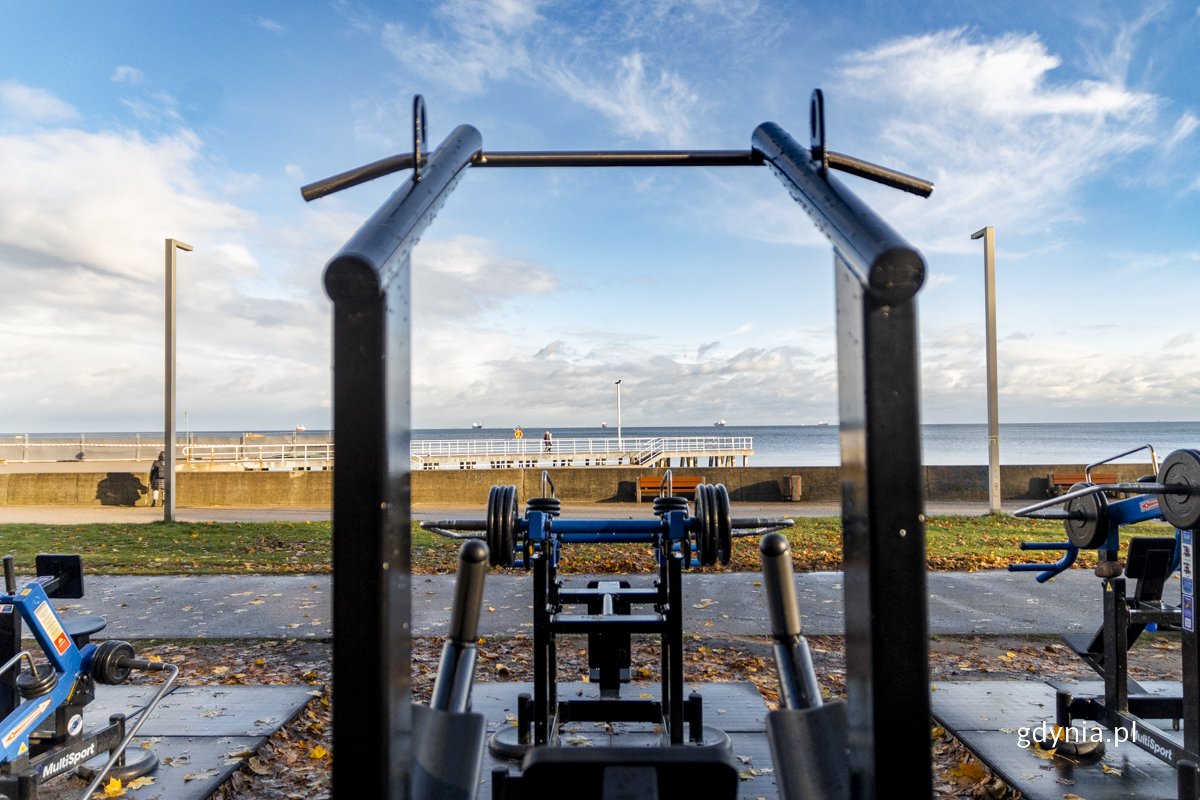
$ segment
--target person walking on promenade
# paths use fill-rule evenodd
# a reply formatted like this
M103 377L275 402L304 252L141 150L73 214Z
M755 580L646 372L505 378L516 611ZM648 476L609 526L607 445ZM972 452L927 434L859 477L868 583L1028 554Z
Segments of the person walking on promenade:
M165 489L165 451L159 453L158 458L153 463L150 470L150 482L152 493L151 507L155 507L158 503L161 491Z
M544 434L543 438L544 446L544 453L550 453L552 449L552 441L553 437L551 432L547 430Z

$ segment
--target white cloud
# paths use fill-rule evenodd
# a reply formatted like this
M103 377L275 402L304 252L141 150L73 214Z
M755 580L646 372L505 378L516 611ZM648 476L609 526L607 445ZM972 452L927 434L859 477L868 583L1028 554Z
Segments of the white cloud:
M36 87L32 87L12 81L0 82L0 108L9 125L13 123L31 123L36 124L61 122L76 118L79 114L70 104L62 100L52 93Z
M0 337L5 343L5 391L0 394L0 417L29 430L154 428L161 419L164 239L171 235L196 247L178 256L178 353L180 410L190 410L193 428L218 429L245 425L287 428L305 419L318 425L328 398L328 304L319 294L320 263L354 227L343 218L333 231L321 221L330 215L315 209L303 230L264 230L255 216L217 194L228 173L209 168L201 140L184 130L151 139L123 131L61 129L0 135L0 282L9 297L20 298L0 320ZM288 274L293 262L305 276L298 281Z
M287 32L288 28L283 24L273 19L263 17L257 19L256 23L258 27L269 32L278 34Z
M1043 237L1063 222L1079 219L1079 190L1091 178L1111 168L1115 160L1151 146L1160 140L1161 118L1159 97L1130 89L1117 79L1055 80L1060 61L1035 35L1007 35L987 40L960 29L904 38L847 57L834 87L869 103L873 116L863 119L879 135L883 149L872 158L908 171L930 173L938 186L930 200L922 204L885 199L886 215L925 249L965 252L972 246L960 232L977 227L980 219Z
M638 139L651 138L676 147L689 143L693 113L699 104L699 96L681 76L665 69L648 78L643 53L634 52L620 58L611 79L604 79L597 76L580 74L562 65L549 68L547 74L552 84L574 102L599 112L609 120L621 134Z
M114 71L110 77L110 81L117 83L121 83L138 84L143 82L145 78L144 72L134 67L126 65L120 65L114 69Z
M485 90L489 82L501 80L515 72L522 72L530 67L530 58L522 38L525 32L538 22L537 3L530 0L450 0L437 10L436 15L444 21L449 35L446 39L412 29L402 23L387 23L382 26L381 41L386 50L417 74L467 94L478 94Z

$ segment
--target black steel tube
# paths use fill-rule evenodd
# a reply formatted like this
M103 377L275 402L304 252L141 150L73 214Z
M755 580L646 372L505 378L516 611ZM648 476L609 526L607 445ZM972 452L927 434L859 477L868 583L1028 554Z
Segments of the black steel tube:
M664 167L687 166L711 167L732 166L756 166L764 163L760 154L751 150L653 151L544 151L518 152L510 151L484 152L480 150L472 155L472 165L478 167ZM309 201L415 166L412 152L388 157L303 186L300 191L304 200ZM876 170L889 171L877 166Z
M411 152L392 156L346 171L322 180L311 183L301 187L301 193L304 200L311 201L401 170L410 169L414 166L414 158Z
M828 151L826 154L829 167L861 177L923 197L929 197L934 187L932 182L844 154Z
M868 206L832 176L823 174L808 150L800 145L777 124L768 122L759 126L753 133L753 148L759 151L795 200L799 202L868 292L881 303L896 304L912 298L925 280L925 264L922 255Z
M472 165L484 167L616 167L729 166L754 166L763 164L761 155L751 150L710 150L706 151L551 151L529 152L480 152L475 155Z
M339 467L333 478L333 525L334 691L333 743L339 755L333 766L333 795L400 799L409 783L412 758L411 675L410 512L409 442L410 438L410 251L482 144L476 129L460 125L426 161L420 182L405 181L331 259L324 273L325 289L333 301L334 425L338 437Z

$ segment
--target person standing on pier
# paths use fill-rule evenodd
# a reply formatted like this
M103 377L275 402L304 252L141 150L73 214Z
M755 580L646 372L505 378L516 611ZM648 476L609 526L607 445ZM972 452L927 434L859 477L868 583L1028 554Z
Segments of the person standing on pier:
M544 453L550 453L552 449L552 433L548 430L546 430L543 437L544 447Z
M153 463L150 470L150 483L152 494L151 507L155 507L158 503L160 494L165 488L165 451L159 453L158 457Z

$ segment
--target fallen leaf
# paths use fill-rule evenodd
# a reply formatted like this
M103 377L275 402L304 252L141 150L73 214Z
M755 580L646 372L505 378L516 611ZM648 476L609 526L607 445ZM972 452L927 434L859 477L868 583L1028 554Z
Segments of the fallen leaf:
M184 781L189 782L195 780L206 780L217 776L220 772L216 769L206 769L184 774Z
M320 760L328 756L328 751L321 745L319 744L309 750L308 755L310 759Z
M127 792L120 779L113 777L104 785L102 793L96 795L102 797L122 797Z
M154 784L154 778L150 776L143 776L132 779L126 783L126 789L133 790Z

